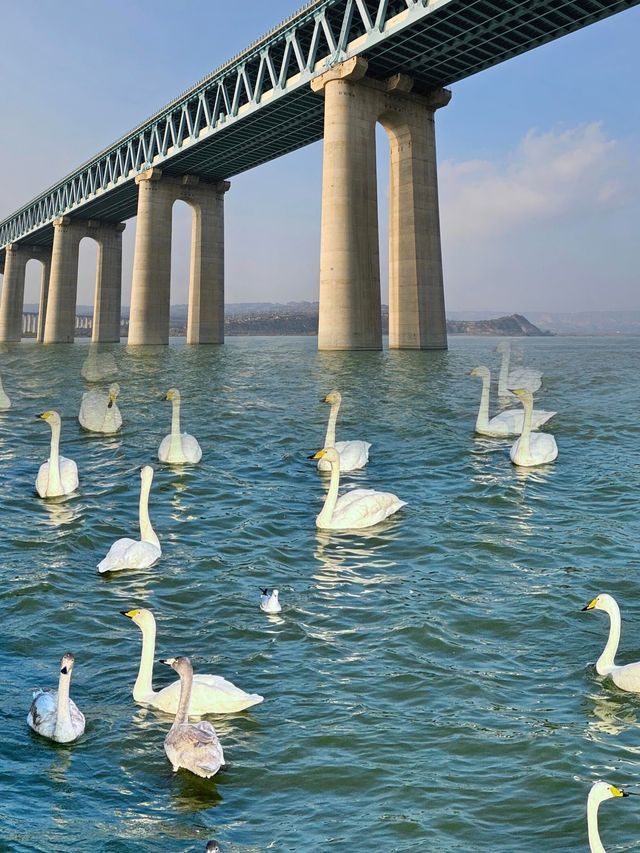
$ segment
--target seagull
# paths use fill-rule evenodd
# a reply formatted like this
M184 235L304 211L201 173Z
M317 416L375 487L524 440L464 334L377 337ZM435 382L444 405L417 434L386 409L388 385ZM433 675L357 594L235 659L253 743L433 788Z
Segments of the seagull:
M279 602L279 593L278 589L272 589L270 593L268 588L260 588L261 596L260 609L269 614L275 614L281 612L282 608Z

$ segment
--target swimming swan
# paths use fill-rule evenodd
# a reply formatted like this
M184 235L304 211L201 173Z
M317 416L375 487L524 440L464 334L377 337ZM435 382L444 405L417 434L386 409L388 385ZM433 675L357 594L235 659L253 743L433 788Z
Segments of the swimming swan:
M0 410L5 410L11 408L11 403L10 399L4 390L1 378L0 380Z
M159 691L153 691L152 679L156 634L156 623L152 612L146 609L135 609L128 611L122 611L122 615L131 619L142 631L142 650L139 671L133 690L134 701L144 705L152 706L167 713L177 713L180 697L180 682L176 681ZM222 714L236 713L264 701L263 697L257 694L249 694L220 676L198 674L194 677L189 712L190 716L200 716L211 713Z
M618 649L621 631L621 618L619 606L614 598L608 594L600 594L581 609L585 611L602 610L608 614L610 619L610 627L609 636L605 647L596 664L596 671L603 676L611 676L612 680L620 689L631 692L640 692L640 662L631 663L626 665L617 666L614 659Z
M58 689L38 689L34 691L32 704L27 717L28 724L34 731L43 736L58 742L65 743L71 742L81 736L85 729L85 717L69 697L69 688L74 662L74 656L68 652L62 657Z
M172 387L163 398L172 402L172 422L171 433L162 440L158 450L158 457L160 461L172 464L182 464L186 463L195 464L199 462L202 456L202 452L199 444L195 438L187 433L180 433L180 407L181 399L180 392Z
M529 368L518 368L512 371L509 370L511 347L509 341L500 341L495 349L502 354L502 361L499 375L498 390L498 397L512 397L512 389L516 388L525 388L533 393L541 387L542 381L542 372L538 370Z
M59 455L59 447L61 427L61 417L56 411L46 411L34 417L47 421L51 428L51 436L50 455L48 461L40 466L35 485L37 493L41 498L58 496L70 494L77 489L79 483L77 466L74 461Z
M119 383L112 383L109 388L108 394L104 394L96 389L83 394L78 420L83 428L89 431L106 434L112 434L118 431L122 425L122 417L116 402L120 389Z
M316 526L321 529L353 529L370 527L382 521L399 510L406 503L393 494L366 489L353 489L338 497L340 474L340 458L336 448L324 448L309 458L316 459L326 458L331 466L331 476L330 485L323 508L316 519Z
M135 540L128 538L122 538L114 542L106 556L97 566L99 572L115 571L132 568L137 569L151 567L161 556L161 550L160 543L149 518L148 505L150 491L154 473L152 466L144 466L141 470L141 487L139 503L139 524L141 536L141 540Z
M524 409L524 421L521 435L510 449L510 458L514 465L529 467L550 463L558 457L558 448L554 436L546 433L532 433L531 427L533 408L533 397L530 391L523 389L514 389L514 394L521 399Z
M335 442L336 423L342 399L340 392L335 390L325 396L322 401L331 405L324 445L325 448L336 448L340 458L340 472L346 472L360 469L367 465L370 445L367 441L356 440ZM331 464L325 459L320 459L317 464L320 471L331 471Z
M491 377L489 368L482 365L471 370L470 375L482 378L482 385L481 400L475 427L475 432L482 435L497 437L516 435L521 435L524 422L524 411L508 409L489 419L490 381ZM554 416L556 412L547 411L534 409L532 413L532 429L536 430Z
M587 816L588 836L591 853L606 853L599 834L598 823L598 810L601 803L610 798L628 797L629 793L617 787L603 781L595 781L592 786L589 793L587 803Z
M180 676L180 699L174 722L164 741L165 752L175 773L182 767L200 777L209 778L216 774L225 761L223 750L213 725L207 721L188 723L188 712L193 681L193 672L190 660L186 657L162 659L160 662L172 667Z
M269 614L275 614L281 612L282 608L279 602L279 593L278 589L273 589L269 592L268 588L260 588L261 594L260 609Z

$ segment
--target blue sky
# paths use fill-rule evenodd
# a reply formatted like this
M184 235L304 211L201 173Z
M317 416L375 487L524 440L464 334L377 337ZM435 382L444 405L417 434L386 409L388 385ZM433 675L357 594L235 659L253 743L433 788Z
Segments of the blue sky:
M640 86L640 6L454 85L451 105L437 114L441 207L447 303L448 309L501 311L640 309L640 113L637 93ZM3 7L3 45L0 55L0 104L4 155L0 160L0 218L4 217L186 89L299 7L299 0L248 0L230 5L203 0L129 0L64 0L29 0ZM317 300L322 149L319 143L235 178L226 199L227 301ZM187 206L175 205L172 302L185 302L187 289L189 216ZM79 302L91 303L96 246L87 239L81 245ZM382 242L386 235L387 153L384 131L379 132L379 193ZM128 303L135 218L125 230L124 301ZM39 264L29 263L26 301L35 301Z

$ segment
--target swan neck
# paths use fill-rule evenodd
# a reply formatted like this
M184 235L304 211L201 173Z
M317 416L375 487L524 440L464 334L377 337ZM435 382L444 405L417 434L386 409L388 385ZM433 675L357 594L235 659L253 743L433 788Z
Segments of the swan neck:
M599 674L604 675L608 674L615 666L615 657L619 644L621 632L621 622L620 611L617 603L611 603L607 609L610 619L610 628L607 643L601 655L596 663L596 669Z
M112 430L115 426L115 417L116 405L114 402L112 406L107 406L105 415L103 423L103 429L108 430Z
M152 679L156 637L156 630L155 621L151 624L145 624L141 627L142 635L142 646L140 664L138 674L133 691L133 697L135 701L143 701L154 694Z
M340 463L339 459L330 459L331 469L331 473L330 484L323 508L317 519L317 525L321 527L328 526L332 519L338 496L340 476Z
M508 383L508 378L510 359L510 351L506 349L502 351L502 359L499 377L498 392L499 396L509 396Z
M519 441L520 452L526 455L530 455L530 442L532 422L533 406L533 401L529 399L522 400L524 410L524 414L522 432Z
M480 404L476 424L476 428L477 430L489 428L489 408L490 386L490 376L482 375L482 387Z
M588 839L591 853L606 853L600 837L598 825L598 812L600 801L590 795L588 799L587 808Z
M61 429L61 425L59 421L55 421L50 424L51 428L51 438L49 462L49 474L48 487L47 491L56 494L62 494L63 490L61 481L59 448Z
M331 407L328 422L324 445L326 447L335 447L335 435L337 419L341 403L338 401L331 404Z
M174 723L175 726L181 725L188 722L188 713L192 689L193 675L192 671L180 673L181 686L180 699Z
M65 674L61 673L59 681L57 702L56 719L56 725L55 730L58 731L61 729L69 729L71 725L70 698L69 696L70 684L70 673Z
M159 541L150 521L148 506L151 484L151 480L142 480L139 504L139 522L141 537L142 541L149 542L159 547Z
M172 418L170 438L170 445L169 452L171 459L182 452L182 448L180 430L180 401L178 398L174 397L172 401Z

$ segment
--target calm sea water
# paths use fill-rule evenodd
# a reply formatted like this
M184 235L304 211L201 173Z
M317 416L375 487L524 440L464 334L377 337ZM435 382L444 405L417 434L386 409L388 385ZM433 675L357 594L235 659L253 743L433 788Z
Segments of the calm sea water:
M75 419L86 384L79 375L88 346L13 346L0 355L2 378L15 406L0 416L0 594L2 598L1 680L0 849L11 851L200 851L209 837L217 837L225 851L586 851L585 800L592 780L599 778L640 790L640 698L620 692L595 674L593 665L607 637L606 615L579 611L599 591L618 597L624 622L620 661L640 660L640 355L637 339L555 338L524 341L525 363L545 370L539 405L559 411L551 426L561 451L557 464L530 471L515 470L508 459L509 440L475 439L472 431L481 384L465 375L476 364L498 365L494 340L453 338L448 353L317 353L314 339L229 339L224 348L174 346L135 353L115 346L125 427L116 438L89 437ZM196 671L219 673L267 699L249 712L213 719L230 765L210 781L171 771L162 746L172 719L134 705L131 692L139 661L141 633L119 611L140 606L152 608L158 620L157 657L191 654ZM345 395L337 436L372 441L370 466L343 482L394 491L409 505L383 526L354 534L317 533L314 524L326 485L307 456L322 446L328 409L319 398L335 387ZM72 746L53 744L30 733L25 720L34 686L56 685L60 656L69 649L77 655L71 694L87 717L87 733ZM137 534L139 465L155 465L150 514L163 545L163 558L153 569L99 577L95 567L115 538ZM32 416L47 407L63 413L62 452L78 462L82 486L74 497L44 502L32 488L39 464L48 457L49 427ZM157 446L170 427L170 405L159 396L174 384L183 392L183 427L201 440L203 464L181 470L157 464ZM613 850L640 849L640 798L606 803L600 811L603 840ZM259 586L279 586L284 608L280 619L259 612ZM157 664L155 686L168 683L175 674Z

